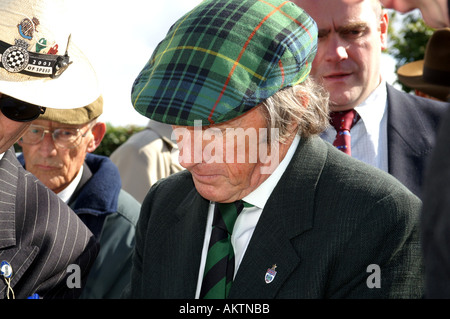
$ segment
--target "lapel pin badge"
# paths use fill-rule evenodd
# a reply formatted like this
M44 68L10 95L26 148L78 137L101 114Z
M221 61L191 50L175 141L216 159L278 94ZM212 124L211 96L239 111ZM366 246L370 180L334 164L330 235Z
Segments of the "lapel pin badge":
M12 299L15 299L14 292L11 286L11 278L13 271L13 270L10 264L6 261L2 261L0 265L0 275L3 276L5 282L7 287L6 295L7 299L10 299L10 292L12 295Z
M6 261L2 261L0 265L0 273L3 277L8 278L10 278L12 274L12 268L10 264Z
M267 269L267 271L265 275L265 280L266 284L267 284L271 283L274 279L277 273L278 272L274 270L277 268L276 264L272 266L272 268Z

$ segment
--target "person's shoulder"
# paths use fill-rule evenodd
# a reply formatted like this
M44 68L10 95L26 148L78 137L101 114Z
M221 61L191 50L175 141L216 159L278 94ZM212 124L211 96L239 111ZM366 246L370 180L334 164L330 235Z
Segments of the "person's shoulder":
M163 143L162 139L157 133L152 130L148 129L143 130L138 132L132 135L123 143L115 150L112 153L110 157L114 159L120 156L127 156L131 153L132 154L139 153L140 150L150 148L158 148L159 143L160 144L159 148L161 148Z
M123 189L121 189L118 196L118 206L117 213L122 216L127 220L133 225L135 226L138 220L141 207L141 205L133 196Z
M450 103L445 102L422 97L402 91L388 84L388 96L390 96L392 101L399 98L404 100L406 105L410 107L416 107L420 112L429 113L429 112L436 113L440 115L450 106Z
M173 191L180 192L194 186L192 176L190 172L186 170L181 171L177 172L159 180L153 185L151 189L155 189L159 192Z
M386 197L395 197L404 200L410 200L419 204L420 201L410 190L394 177L390 174L382 170L347 155L336 149L330 144L328 147L328 168L324 172L327 179L341 186L336 186L336 190L342 187L344 190L352 196L358 195L360 199L366 197L369 198L380 199Z
M142 205L145 206L145 202L162 203L172 203L178 199L182 200L188 196L191 191L195 188L191 173L187 170L183 170L161 179L152 185Z

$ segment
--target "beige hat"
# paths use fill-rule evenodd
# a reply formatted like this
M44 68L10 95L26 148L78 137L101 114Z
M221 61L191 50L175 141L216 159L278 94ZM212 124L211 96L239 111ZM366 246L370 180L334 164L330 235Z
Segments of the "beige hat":
M450 28L444 28L435 31L427 44L424 60L417 61L406 64L399 68L397 72L399 81L409 87L418 90L444 101L449 97L450 91Z
M0 0L0 93L4 94L29 103L51 108L65 109L70 108L77 108L91 103L100 95L99 86L96 74L86 56L79 50L71 39L70 14L63 0Z
M85 124L97 118L102 114L103 110L103 97L101 96L96 100L90 104L80 108L70 109L63 109L47 108L45 113L39 116L38 120L47 120L56 122L64 124L77 125Z

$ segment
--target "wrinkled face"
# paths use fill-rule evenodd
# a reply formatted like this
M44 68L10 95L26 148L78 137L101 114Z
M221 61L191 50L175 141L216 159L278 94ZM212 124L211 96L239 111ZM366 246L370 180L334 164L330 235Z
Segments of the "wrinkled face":
M32 145L19 142L22 148L27 170L33 174L49 188L57 193L65 188L73 181L84 162L86 154L93 140L92 134L89 134L90 124L78 125L68 125L46 120L35 120L32 124L41 126L51 131L57 128L78 128L83 134L87 132L86 136L81 138L80 144L73 148L62 148L55 145L51 133L46 134L40 143Z
M180 164L191 172L195 186L200 195L209 200L219 202L232 202L243 198L254 190L269 177L270 165L274 169L284 157L291 142L284 144L275 143L268 151L267 142L267 124L266 119L259 106L237 118L223 123L204 127L173 126L174 132L180 151Z
M331 110L344 110L353 108L365 100L369 95L380 83L380 59L382 50L386 48L388 19L387 14L382 14L381 9L376 7L376 1L370 0L293 0L296 4L303 8L316 21L319 30L318 51L313 63L311 75L325 86L330 93Z

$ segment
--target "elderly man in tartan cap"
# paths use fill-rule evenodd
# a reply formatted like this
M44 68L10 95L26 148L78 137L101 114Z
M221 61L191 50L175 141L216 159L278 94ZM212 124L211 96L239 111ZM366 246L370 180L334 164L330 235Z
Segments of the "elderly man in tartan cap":
M308 76L317 45L317 29L314 21L300 8L286 0L206 0L178 20L171 28L135 81L132 92L132 100L137 111L153 120L173 125L174 136L180 148L180 163L187 169L155 183L144 200L138 225L131 283L123 295L128 298L421 298L423 291L423 271L419 245L418 222L421 201L392 177L344 154L317 136L328 124L328 97Z

